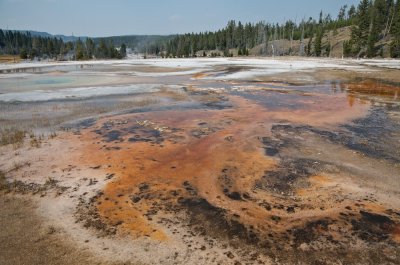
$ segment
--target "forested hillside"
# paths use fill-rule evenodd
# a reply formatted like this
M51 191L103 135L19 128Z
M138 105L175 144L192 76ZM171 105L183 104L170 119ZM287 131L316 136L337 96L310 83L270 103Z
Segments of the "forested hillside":
M84 42L80 39L73 42L65 42L60 38L53 37L33 36L30 32L10 31L12 30L4 31L0 29L0 54L19 55L22 59L49 58L61 60L67 59L84 60L82 59L105 58L122 58L126 56L126 46L122 43L117 50L111 40L100 39L95 42L90 38L86 38Z
M377 56L400 57L400 0L373 0L362 0L358 6L343 6L339 11L337 17L333 18L330 14L324 14L322 10L318 19L308 18L300 21L290 20L280 24L261 22L255 24L230 21L224 29L214 32L180 35L170 40L151 44L147 48L148 52L162 55L164 57L186 57L208 55L205 51L214 51L210 56L233 56L233 50L237 51L235 55L249 55L249 50L259 47L252 55L290 55L313 56L329 56L332 44L338 37L339 30L350 26L350 36L341 43L342 55L350 57L373 57ZM299 47L295 49L297 41ZM383 49L387 50L385 55Z

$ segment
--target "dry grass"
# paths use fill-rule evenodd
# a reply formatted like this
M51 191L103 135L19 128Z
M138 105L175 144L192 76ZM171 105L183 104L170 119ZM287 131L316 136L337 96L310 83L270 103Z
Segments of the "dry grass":
M44 139L44 135L38 135L40 136L35 135L32 131L30 134L30 143L31 147L33 147L40 148L41 146L42 140ZM53 138L53 132L49 137L49 138Z
M28 133L27 131L20 128L7 128L3 129L0 129L0 146L13 145L13 148L16 149L22 147L25 141L26 136ZM29 139L30 139L29 143L31 147L35 147L37 148L41 147L41 145L42 141L46 139L45 135L43 134L35 134L34 132L30 132L29 135ZM57 135L57 133L53 131L48 136L49 139L55 138Z
M0 190L5 190L7 187L7 182L6 177L4 172L0 170Z
M31 166L31 162L27 161L22 161L18 162L14 161L13 164L12 168L7 172L9 172L18 171L24 167L28 166L29 167Z
M16 55L0 55L0 63L16 63L20 62L20 57Z
M18 129L5 129L0 131L0 146L2 146L12 144L15 148L20 147L23 143L25 138L26 132L26 131Z

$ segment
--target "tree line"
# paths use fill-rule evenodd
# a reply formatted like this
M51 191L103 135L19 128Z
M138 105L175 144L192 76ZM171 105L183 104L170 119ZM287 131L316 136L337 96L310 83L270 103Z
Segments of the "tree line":
M321 11L318 19L311 18L298 20L289 20L282 23L273 23L259 22L255 24L229 21L226 27L214 32L193 33L176 36L172 38L152 42L139 51L154 54L164 57L184 57L207 56L206 51L213 51L210 56L233 56L232 49L236 49L239 56L245 56L249 54L249 50L258 47L259 55L290 55L313 56L329 56L331 49L330 42L325 40L329 32L336 36L339 28L351 27L351 39L343 43L343 55L349 57L373 57L383 55L383 47L385 43L390 43L390 57L400 57L400 0L361 0L358 6L346 6L341 7L336 18L332 18L330 14L325 14ZM284 49L279 42L283 40L289 42L290 49ZM300 42L300 47L298 51L291 50L295 41Z
M344 43L344 50L345 56L360 56L373 57L377 55L383 55L383 42L390 40L390 56L396 58L400 58L400 0L395 3L394 0L377 0L373 1L365 0L361 0L358 8L355 22L352 26L351 35L351 39Z
M126 45L122 43L117 49L111 40L100 39L95 41L90 38L86 38L84 41L80 39L74 42L65 42L60 38L51 37L33 36L28 32L24 32L0 29L0 54L18 55L23 59L46 58L62 60L65 59L84 60L89 59L107 59L116 58L120 59L126 57Z

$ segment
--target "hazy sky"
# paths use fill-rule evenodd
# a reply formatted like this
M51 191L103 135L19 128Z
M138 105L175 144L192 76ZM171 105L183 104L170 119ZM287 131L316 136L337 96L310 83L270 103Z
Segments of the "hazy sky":
M224 27L228 20L234 19L244 22L255 22L263 20L270 22L280 22L289 18L300 20L304 17L317 17L321 9L336 17L339 9L343 5L358 4L359 0L0 0L0 28L44 31L55 34L95 36L104 36L138 34L170 34L214 30Z

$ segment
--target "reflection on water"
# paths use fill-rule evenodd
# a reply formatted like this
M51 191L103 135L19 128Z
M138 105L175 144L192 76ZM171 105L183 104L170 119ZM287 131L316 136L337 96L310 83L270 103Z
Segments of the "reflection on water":
M188 88L183 86L165 86L169 92L179 96L186 101L209 100L211 96L224 94L238 96L259 104L271 111L288 111L307 110L314 111L317 105L320 111L333 110L339 108L348 108L348 112L355 107L379 101L388 104L399 103L399 88L394 86L376 83L371 81L358 83L346 83L334 81L327 83L303 86L297 86L277 83L271 84L253 84L245 82L241 84L225 82L221 83L192 85ZM111 104L106 109L112 111L115 101L106 100L106 96L111 97L120 101L125 96L117 96L125 94L135 98L134 94L141 94L152 93L151 98L163 101L164 95L154 93L163 89L163 85L151 85L147 84L123 86L107 86L53 89L62 84L74 84L74 79L56 76L40 75L40 78L18 83L23 89L16 92L0 94L0 107L3 111L2 116L10 118L9 111L18 116L17 109L21 101L26 102L24 110L29 112L29 106L33 109L38 109L41 104L52 105L58 105L62 100L67 106L69 100L82 102L97 97L97 101L106 104ZM27 89L31 83L31 87L40 87L43 89ZM8 83L1 80L2 85ZM56 116L57 109L53 112ZM72 104L76 108L76 103Z
M400 86L395 84L386 83L372 79L356 79L358 80L346 82L331 81L331 89L333 93L346 93L349 106L352 106L357 103L364 104L369 103L367 102L373 103L377 102L388 105L400 105Z
M99 68L101 68L101 66L99 66L95 67L95 65L87 64L82 64L80 65L54 65L46 66L46 65L34 67L26 67L10 69L0 69L0 74L13 73L44 73L55 72L59 71L62 72L81 71L87 69L91 69L95 70Z
M357 82L352 82L346 85L346 89L350 92L355 93L357 93L361 95L376 96L384 97L390 99L394 101L399 101L399 99L400 87L398 86L393 85L375 81L376 80L367 79L369 80L364 80Z
M333 93L341 93L345 92L354 94L358 94L360 96L368 96L375 97L373 96L381 97L395 101L399 101L400 90L400 86L392 84L380 82L376 80L370 79L366 79L364 80L357 80L348 82L344 82L332 81L331 84L331 89Z
M163 102L169 110L179 108L183 105L195 108L200 107L214 109L223 106L230 106L229 96L238 96L263 107L266 111L277 112L292 112L301 111L308 114L322 112L331 112L333 116L337 111L357 113L362 110L377 102L381 104L399 104L399 86L376 81L372 79L356 79L348 82L337 80L318 82L311 84L296 85L278 79L269 81L245 80L238 79L233 81L206 79L198 79L199 74L156 77L157 76L136 76L131 73L140 71L149 72L177 71L171 68L150 68L144 65L131 65L125 66L109 64L99 64L89 65L54 65L43 67L31 67L9 70L3 70L0 74L0 124L10 124L14 119L27 121L29 120L24 113L33 113L37 116L48 118L50 124L56 125L67 120L113 111L120 111L139 107L135 99L146 95L155 102ZM233 71L251 70L251 67L229 66L218 66L214 70L204 69L203 73L209 76L214 74L219 76L229 74ZM85 103L95 100L98 107L92 106L90 111L84 108ZM125 98L131 98L132 105L126 102ZM56 117L58 121L51 121L52 117ZM64 105L61 109L57 108L60 104ZM304 73L304 79L307 79L307 73ZM21 101L25 102L22 109ZM173 102L180 102L176 106ZM51 109L50 115L46 113Z

